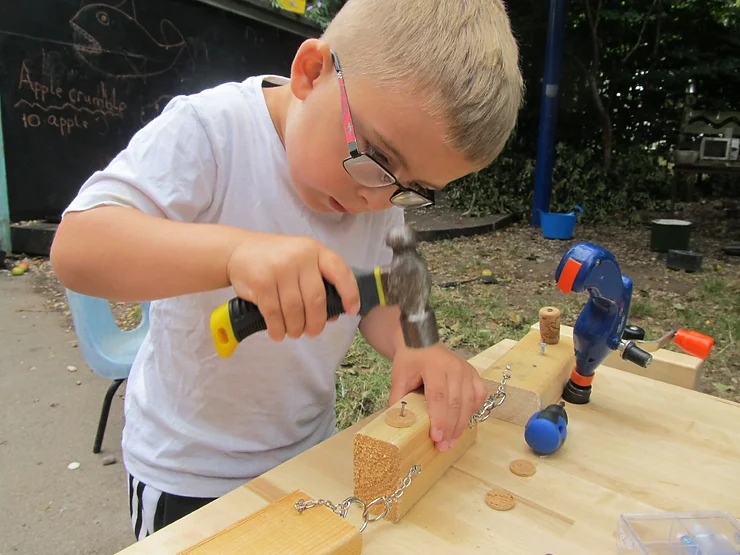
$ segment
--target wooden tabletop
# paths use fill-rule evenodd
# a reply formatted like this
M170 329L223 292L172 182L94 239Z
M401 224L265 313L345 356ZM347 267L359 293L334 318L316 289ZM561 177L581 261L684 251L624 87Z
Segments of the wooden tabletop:
M480 425L477 441L409 512L398 524L382 521L370 524L363 533L363 553L462 553L587 555L616 553L615 532L621 513L727 510L740 517L740 405L691 390L604 366L599 368L590 404L580 406L568 405L568 440L558 452L548 457L535 457L523 440L523 427L491 418ZM366 419L120 553L127 555L177 553L209 537L296 489L304 490L308 495L338 502L353 494L352 434L367 423ZM506 512L493 511L485 503L486 492L493 487L504 488L516 497L516 507ZM470 360L480 371L486 368L515 345L516 341L504 340ZM511 461L522 457L536 464L537 474L528 478L516 477L508 468ZM359 524L358 514L349 513L348 521Z

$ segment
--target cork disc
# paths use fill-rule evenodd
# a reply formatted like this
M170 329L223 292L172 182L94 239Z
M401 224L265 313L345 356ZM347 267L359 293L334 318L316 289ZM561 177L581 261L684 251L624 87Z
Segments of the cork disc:
M515 505L515 499L513 495L507 491L502 489L494 488L487 492L485 500L487 505L493 509L500 511L506 511L512 509Z
M403 412L403 416L401 416L401 409L389 409L385 414L385 422L389 425L395 428L404 428L413 425L416 421L416 415L406 407Z
M531 462L527 460L521 459L516 460L512 461L509 467L510 471L514 474L521 477L528 477L532 476L536 473L536 469L535 465Z

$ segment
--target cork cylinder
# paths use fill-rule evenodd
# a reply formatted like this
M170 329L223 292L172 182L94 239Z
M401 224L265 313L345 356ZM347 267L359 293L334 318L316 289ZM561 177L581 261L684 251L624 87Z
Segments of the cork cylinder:
M558 344L560 337L560 318L561 314L559 309L555 307L542 307L539 312L539 326L542 342L551 345Z

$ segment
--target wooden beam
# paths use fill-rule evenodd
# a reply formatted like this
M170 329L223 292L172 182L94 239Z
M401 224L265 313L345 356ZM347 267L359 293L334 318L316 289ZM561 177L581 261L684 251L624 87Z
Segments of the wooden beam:
M654 360L646 369L621 358L620 353L616 351L612 352L603 363L603 365L689 389L698 390L702 374L703 360L683 353L678 353L664 349L660 349L652 354ZM573 327L567 326L561 326L561 336L572 338L573 334ZM539 324L533 324L532 329L539 329Z
M437 449L430 437L430 420L424 395L420 392L413 392L402 398L406 403L404 411L413 413L415 420L410 426L398 427L392 424L393 419L386 419L386 413L397 414L401 407L400 402L378 416L355 434L353 451L354 463L354 495L368 503L379 497L393 494L414 465L420 465L421 473L412 477L411 484L392 506L386 518L395 523L419 500L457 459L470 447L477 437L477 425L465 430L453 447L442 453ZM370 514L377 515L384 507L380 503Z
M231 555L245 553L311 553L331 555L355 555L362 553L362 539L359 529L325 506L316 506L299 513L294 506L299 499L310 499L303 491L296 490L205 540L192 547L180 552L181 555Z
M524 426L533 413L553 403L558 402L575 364L575 356L571 337L561 335L558 343L546 346L544 355L540 349L541 338L538 330L531 330L517 345L479 374L489 383L489 391L494 392L501 381L503 372L508 364L511 368L511 376L505 385L506 400L491 414L497 419Z
M359 430L354 437L354 494L366 504L380 497L392 495L414 465L420 465L421 473L413 477L411 484L392 506L386 518L397 523L405 514L436 482L475 441L477 436L477 424L465 430L454 447L444 452L438 451L430 437L430 421L425 398L421 391L409 393L402 399L407 420L403 423L398 420L401 407L400 401ZM505 387L507 397L503 404L494 409L492 417L524 426L532 414L550 404L558 401L574 364L572 341L563 337L556 345L548 345L545 354L540 353L540 333L533 331L512 347L507 343L500 348L502 356L481 372L481 376L488 381L490 393L494 393L498 387L504 368L511 364L511 376ZM377 516L383 507L380 503L377 510L370 513Z

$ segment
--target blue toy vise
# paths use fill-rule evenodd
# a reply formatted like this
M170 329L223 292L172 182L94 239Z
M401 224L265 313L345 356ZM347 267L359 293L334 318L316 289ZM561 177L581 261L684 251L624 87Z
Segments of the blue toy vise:
M561 259L555 274L558 288L566 294L587 291L589 298L575 324L573 335L576 363L563 393L563 399L569 403L584 404L589 402L596 368L604 361L611 351L620 350L623 358L644 367L652 361L651 355L630 342L623 341L622 336L629 314L633 288L631 279L623 274L615 258L608 250L597 245L587 242L574 245Z

